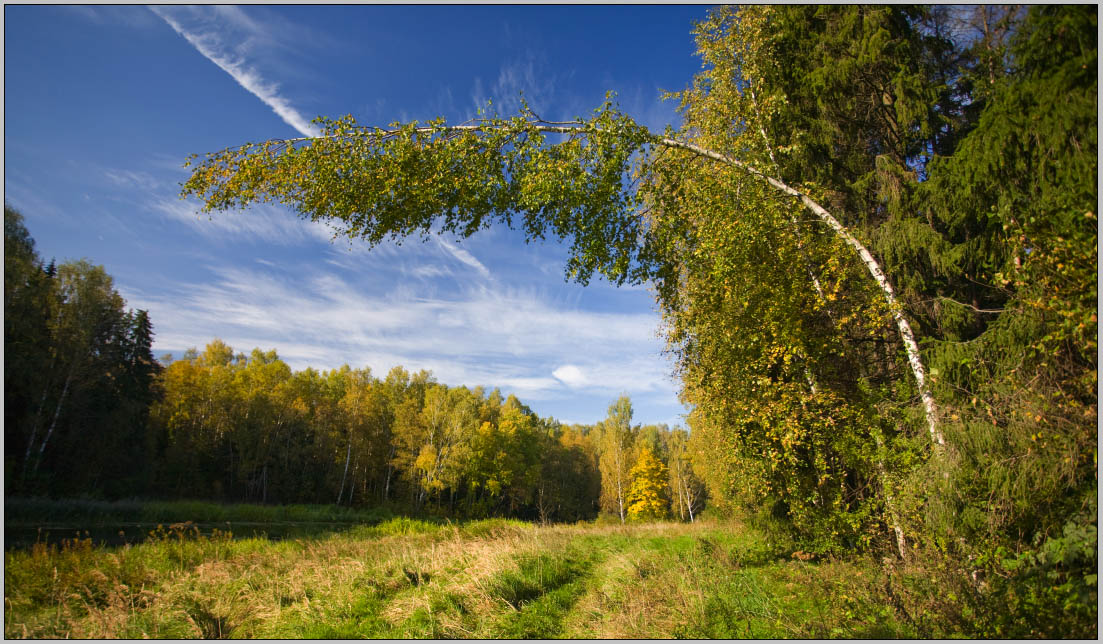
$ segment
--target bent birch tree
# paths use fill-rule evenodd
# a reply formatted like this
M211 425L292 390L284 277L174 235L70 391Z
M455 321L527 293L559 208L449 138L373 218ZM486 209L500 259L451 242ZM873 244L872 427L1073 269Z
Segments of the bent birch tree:
M196 163L180 194L201 198L204 212L248 207L252 203L273 201L289 206L305 218L328 223L336 229L335 237L362 238L373 246L384 240L449 232L465 238L496 221L511 227L519 214L527 241L542 239L549 233L573 243L566 268L568 275L585 285L596 270L616 284L639 283L676 272L671 255L672 239L688 232L654 225L646 205L646 186L637 180L663 161L665 151L680 150L743 172L796 200L853 250L888 305L920 397L931 442L937 450L945 445L937 410L915 336L886 274L868 249L827 210L807 194L740 159L676 139L670 131L657 136L606 102L589 121L546 122L524 105L520 116L510 118L486 117L451 126L440 119L422 125L393 123L389 128L358 126L352 117L315 120L323 125L323 135L250 143L212 153Z

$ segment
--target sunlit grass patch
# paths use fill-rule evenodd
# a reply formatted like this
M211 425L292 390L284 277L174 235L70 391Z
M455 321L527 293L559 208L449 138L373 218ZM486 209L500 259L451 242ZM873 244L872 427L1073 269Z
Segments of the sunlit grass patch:
M531 534L537 529L537 525L514 519L493 518L466 522L461 525L460 529L464 535L468 537L479 538L483 537L492 538L510 535Z

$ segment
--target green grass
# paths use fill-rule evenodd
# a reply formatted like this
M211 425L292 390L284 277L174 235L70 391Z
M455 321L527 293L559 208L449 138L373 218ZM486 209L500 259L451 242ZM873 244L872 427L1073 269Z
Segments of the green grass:
M508 568L498 573L487 588L511 607L493 627L492 637L514 639L552 638L563 635L563 619L586 590L586 579L590 577L596 557L574 548L568 553L522 555L515 560L516 568Z
M5 635L12 638L101 637L428 638L874 638L936 636L909 628L880 593L884 577L872 561L800 562L781 545L739 525L714 522L688 524L537 526L504 519L452 524L396 517L348 530L276 542L166 529L156 540L114 548L97 547L88 538L5 553Z
M96 545L118 545L141 542L157 527L189 522L207 536L215 531L230 532L240 538L259 536L278 539L314 537L330 533L375 526L398 533L428 529L446 521L435 517L415 519L397 515L386 508L353 509L326 505L302 505L272 506L245 504L223 504L195 501L149 501L133 500L107 501L84 499L6 498L5 503L5 542L7 548L27 548L39 542L58 544L65 539L90 537Z
M88 499L69 499L57 500L38 497L24 498L5 498L5 523L80 523L84 524L136 522L145 523L171 523L189 521L200 523L244 522L268 523L291 522L348 523L376 523L396 516L388 510L377 508L359 509L330 505L282 505L224 504L202 501L148 501L135 499L112 501Z

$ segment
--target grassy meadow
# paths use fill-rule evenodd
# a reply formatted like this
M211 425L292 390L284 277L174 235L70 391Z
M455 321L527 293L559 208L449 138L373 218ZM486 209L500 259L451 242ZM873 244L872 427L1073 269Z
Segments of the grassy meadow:
M691 523L537 525L498 519L451 524L398 517L313 536L272 540L261 537L240 538L215 528L206 533L191 522L163 525L142 542L109 547L76 535L59 543L44 543L5 552L5 636L9 638L175 638L179 637L318 638L386 637L393 638L800 638L823 637L858 638L908 637L929 630L892 604L885 571L874 560L815 561L739 524L707 520Z

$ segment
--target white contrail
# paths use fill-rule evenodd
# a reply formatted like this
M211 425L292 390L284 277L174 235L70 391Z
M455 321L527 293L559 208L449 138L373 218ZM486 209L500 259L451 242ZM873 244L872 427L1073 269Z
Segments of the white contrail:
M175 20L169 16L159 7L148 7L199 51L204 56L228 74L244 88L256 96L269 107L285 122L304 136L320 136L320 131L290 105L288 100L278 95L278 84L266 82L255 69L248 67L242 60L232 60L229 55L220 52L221 39L214 33L197 33L186 30Z

